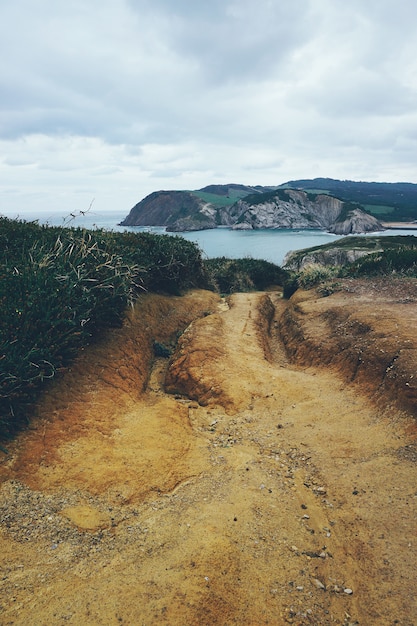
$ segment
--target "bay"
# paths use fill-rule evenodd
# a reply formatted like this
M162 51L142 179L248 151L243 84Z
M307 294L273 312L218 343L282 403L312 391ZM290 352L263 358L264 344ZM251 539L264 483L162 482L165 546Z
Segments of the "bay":
M263 259L281 265L288 252L325 244L336 240L342 237L319 230L310 230L290 229L234 231L226 227L208 230L180 233L165 233L165 227L123 227L118 225L126 216L126 212L117 211L99 212L92 210L82 214L78 213L70 214L62 212L35 214L23 211L17 215L4 213L7 217L29 221L37 221L42 224L48 224L52 226L69 226L80 227L89 229L102 228L106 230L140 232L144 231L182 237L197 244L202 251L204 258L211 258L222 256L233 258L250 258ZM417 228L413 230L404 229L394 230L387 230L380 233L370 233L370 235L412 235L417 236Z

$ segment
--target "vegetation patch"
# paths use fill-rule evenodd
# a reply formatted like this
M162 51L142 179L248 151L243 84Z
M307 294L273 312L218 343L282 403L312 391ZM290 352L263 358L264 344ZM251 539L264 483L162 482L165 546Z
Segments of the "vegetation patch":
M393 274L408 277L413 277L417 278L417 239L416 244L410 248L405 246L397 248L389 249L382 252L368 255L358 260L348 267L343 268L343 274L349 276L357 277L370 276L391 275Z
M411 248L415 246L417 242L417 238L412 235L398 236L350 236L344 237L326 244L314 246L296 251L291 254L291 259L295 261L300 260L308 254L310 255L315 252L329 251L338 249L345 250L362 250L371 252L396 248L400 247Z
M204 261L211 280L218 291L225 294L241 291L262 290L272 285L283 285L289 274L280 267L267 261L249 258L237 259L231 259L224 257L218 257Z
M297 272L288 272L288 278L284 284L284 297L289 298L299 288L309 289L315 286L321 295L329 295L338 289L337 278L359 278L377 276L389 276L417 278L417 238L413 236L379 236L375 237L346 237L332 243L301 250L294 254L291 260L297 259L301 261L306 255L310 257L314 256L314 252L337 250L368 250L369 254L365 255L353 262L338 266L312 262Z
M392 221L408 221L417 219L417 185L412 183L391 183L359 182L326 178L317 178L292 181L287 182L283 187L307 190L319 193L326 192L342 200L356 204L358 203L377 216L382 214L380 210L383 206L386 213L390 212Z
M24 222L0 218L0 303L2 314L0 324L0 438L4 440L13 436L20 428L28 423L31 409L45 383L69 365L80 349L105 329L121 326L127 308L142 291L159 291L176 295L192 287L209 287L208 277L198 247L181 237L143 233L117 233L108 231L40 226L35 222Z
M286 202L290 202L290 198L284 189L275 189L275 190L257 194L258 193L248 195L244 198L244 202L252 206L254 206L268 202L278 199Z
M363 207L366 211L373 215L377 217L394 213L394 207L386 205L378 205L367 204L363 205Z
M242 195L235 192L231 195L227 196L223 196L213 193L198 191L192 191L191 194L212 205L219 208L233 205Z

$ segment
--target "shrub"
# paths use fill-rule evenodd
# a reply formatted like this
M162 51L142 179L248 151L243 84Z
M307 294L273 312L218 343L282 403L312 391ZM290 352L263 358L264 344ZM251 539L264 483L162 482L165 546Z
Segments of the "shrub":
M177 295L187 289L195 287L209 287L209 281L202 259L200 249L193 243L179 236L165 235L157 235L150 233L112 233L114 247L123 253L123 255L142 268L141 278L146 289L154 291L161 291Z
M218 257L204 261L212 283L214 284L219 292L228 294L234 292L241 291L262 290L272 285L283 285L288 275L287 272L275 264L262 260L248 258L238 259L229 259L225 257Z
M332 278L337 274L337 268L326 266L319 264L312 264L304 267L299 273L297 277L297 283L300 288L308 289Z
M208 285L200 251L194 244L179 237L161 236L145 233L115 233L101 230L89 231L81 229L46 227L33 222L29 223L0 218L0 304L2 314L0 324L0 438L9 438L27 423L31 405L37 398L45 382L70 363L80 348L101 331L122 324L127 306L145 289L178 293L185 288Z
M389 249L371 254L358 260L345 270L345 274L351 276L378 275L396 274L413 277L417 277L417 246L399 246L401 247Z
M319 293L324 296L329 295L339 288L338 284L332 281L339 274L339 268L321 265L313 263L304 267L300 272L288 274L288 279L284 282L283 297L288 299L300 288L309 289L319 285Z

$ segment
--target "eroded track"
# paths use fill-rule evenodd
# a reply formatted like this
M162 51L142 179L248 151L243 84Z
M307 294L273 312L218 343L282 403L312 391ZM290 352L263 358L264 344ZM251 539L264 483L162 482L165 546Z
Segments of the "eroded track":
M52 422L41 420L35 430L21 438L2 468L0 548L3 556L1 624L118 624L215 625L308 624L414 625L417 618L414 563L417 509L415 460L411 418L400 412L383 413L329 370L290 365L277 335L278 320L285 305L277 294L235 294L227 306L199 293L199 310L207 315L195 320L181 337L167 374L167 361L157 360L145 391L134 393L134 384L116 385L123 342L116 342L104 376L98 372L87 390L73 388ZM64 428L70 416L70 433Z

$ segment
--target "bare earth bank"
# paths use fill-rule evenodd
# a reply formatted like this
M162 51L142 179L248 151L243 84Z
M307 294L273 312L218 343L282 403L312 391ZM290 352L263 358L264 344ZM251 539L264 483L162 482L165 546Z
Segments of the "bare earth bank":
M84 352L71 371L46 395L32 429L18 439L0 465L1 568L0 621L1 625L204 625L261 624L411 626L417 623L415 556L417 503L417 452L416 439L417 281L346 282L337 293L323 299L314 291L297 293L288 304L277 292L233 295L227 302L208 292L196 291L181 298L145 296L122 329ZM152 339L168 345L184 329L171 360L152 359Z

